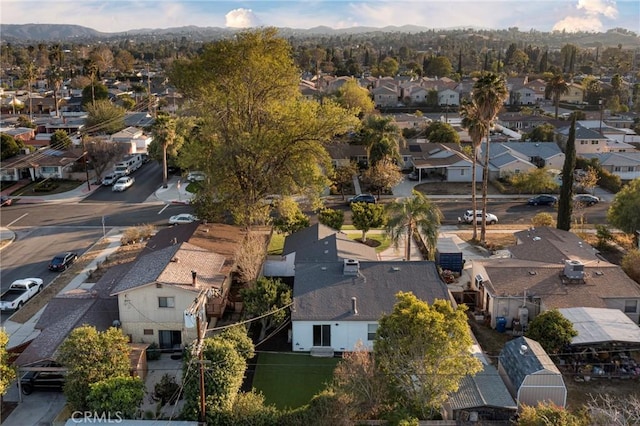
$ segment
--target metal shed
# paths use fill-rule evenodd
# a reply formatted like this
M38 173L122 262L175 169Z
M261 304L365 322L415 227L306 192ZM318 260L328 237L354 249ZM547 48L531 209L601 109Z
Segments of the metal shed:
M541 402L551 402L560 407L566 407L567 390L561 373L546 352L537 341L524 337L519 337L506 343L500 354L498 370L506 385L519 407L523 405L534 406Z

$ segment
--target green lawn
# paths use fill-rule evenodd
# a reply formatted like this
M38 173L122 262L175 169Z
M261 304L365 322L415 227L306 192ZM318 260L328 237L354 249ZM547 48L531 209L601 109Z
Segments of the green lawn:
M267 251L267 255L278 255L282 254L282 252L284 245L285 235L275 232L273 232Z
M313 396L323 389L325 384L331 380L334 368L339 360L338 358L322 358L312 357L308 354L280 353L260 353L253 382L253 387L264 394L266 403L273 404L279 409L296 408L308 403Z
M366 235L366 240L375 240L380 244L375 247L376 252L379 253L387 249L391 245L391 241L382 234L376 233L372 233L368 232ZM347 233L348 237L353 240L360 239L362 235L362 231L358 231L358 233L353 233L351 232Z

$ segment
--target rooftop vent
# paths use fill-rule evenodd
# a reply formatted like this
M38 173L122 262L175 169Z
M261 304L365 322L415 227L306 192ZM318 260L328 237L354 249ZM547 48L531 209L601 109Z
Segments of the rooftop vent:
M580 280L584 278L584 264L577 260L565 260L564 275L568 278L572 280Z
M345 259L344 262L344 268L343 272L345 276L346 275L354 276L358 275L359 269L359 261L354 259Z

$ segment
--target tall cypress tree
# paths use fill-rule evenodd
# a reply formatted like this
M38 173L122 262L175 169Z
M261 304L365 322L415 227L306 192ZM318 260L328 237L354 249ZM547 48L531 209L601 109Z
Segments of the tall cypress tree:
M562 183L558 205L557 228L562 230L569 231L571 227L571 221L573 201L573 174L576 162L575 139L575 133L576 117L574 113L565 150L565 159L562 172Z

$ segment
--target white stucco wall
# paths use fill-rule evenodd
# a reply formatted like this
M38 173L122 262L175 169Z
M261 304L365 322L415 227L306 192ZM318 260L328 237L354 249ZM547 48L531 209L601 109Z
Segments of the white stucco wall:
M159 342L158 330L182 330L182 344L190 342L196 335L195 329L186 329L184 325L184 311L191 305L198 293L186 291L167 285L157 288L155 284L127 291L118 295L119 313L123 331L131 337L133 343L146 343ZM174 297L174 308L159 308L158 297ZM154 335L144 335L144 329L154 329Z
M313 325L331 325L331 347L336 351L348 351L353 350L359 341L370 350L373 348L373 341L367 341L368 328L368 324L377 324L377 321L346 321L342 322L316 321L293 321L292 326L292 350L300 352L309 352L313 346Z

